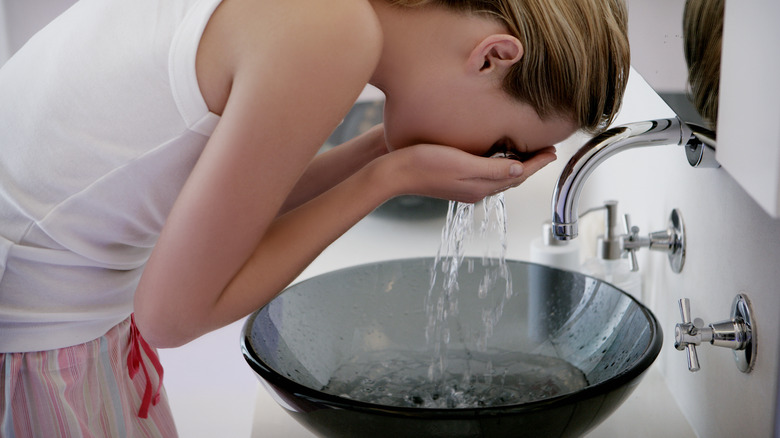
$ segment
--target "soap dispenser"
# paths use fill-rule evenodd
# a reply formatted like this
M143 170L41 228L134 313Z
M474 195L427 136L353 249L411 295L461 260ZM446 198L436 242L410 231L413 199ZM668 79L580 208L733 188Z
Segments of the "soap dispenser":
M582 266L581 271L587 275L603 280L630 294L638 300L642 300L642 278L639 271L632 271L628 260L622 259L621 235L616 228L618 220L617 201L605 201L604 206L598 209L604 209L604 233L598 237L595 257L585 261Z

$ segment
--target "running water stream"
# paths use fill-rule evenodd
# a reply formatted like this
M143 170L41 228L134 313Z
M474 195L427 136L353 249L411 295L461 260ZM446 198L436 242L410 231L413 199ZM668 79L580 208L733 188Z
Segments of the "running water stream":
M505 260L507 246L506 233L506 213L503 193L486 198L482 204L482 218L476 231L475 205L450 201L439 250L435 259L428 291L425 302L427 321L425 336L434 353L428 376L431 381L440 380L447 367L447 348L450 341L450 317L457 323L459 286L458 274L464 260L467 244L477 235L484 248L482 263L485 272L477 291L478 297L486 302L496 303L495 299L487 300L489 293L502 293L494 291L498 278L504 279L506 286L496 304L483 308L482 317L483 327L477 345L478 350L484 352L487 346L487 342L503 312L504 305L512 296L512 280ZM470 274L474 272L473 259L469 259L466 268ZM439 274L443 275L440 288L437 282Z

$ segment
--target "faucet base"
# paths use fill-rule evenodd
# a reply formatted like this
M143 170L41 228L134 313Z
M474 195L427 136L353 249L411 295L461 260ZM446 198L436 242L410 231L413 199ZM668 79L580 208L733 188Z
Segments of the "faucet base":
M682 270L685 262L686 250L685 229L681 214L678 209L673 209L668 224L668 231L672 240L672 244L669 250L668 257L671 268L675 273L680 273Z
M696 347L703 343L709 343L714 346L732 349L737 367L742 373L748 373L752 370L755 363L757 348L756 330L750 302L744 293L740 293L734 298L730 319L713 323L706 327L701 319L697 318L692 321L689 300L685 298L679 300L679 304L682 321L675 326L675 348L680 351L686 350L689 370L693 372L700 370Z
M734 300L731 315L731 320L740 321L745 325L747 338L745 348L733 351L734 356L738 369L744 373L748 373L752 370L755 363L757 348L755 327L751 312L751 307L750 302L745 294L739 293Z
M562 241L567 241L572 240L578 236L578 222L570 223L560 223L553 221L552 226L552 235L555 240Z

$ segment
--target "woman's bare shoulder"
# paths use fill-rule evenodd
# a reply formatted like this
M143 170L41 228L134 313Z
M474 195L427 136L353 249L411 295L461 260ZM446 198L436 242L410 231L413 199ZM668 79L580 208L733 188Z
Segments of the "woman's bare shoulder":
M349 69L365 70L370 74L378 62L382 44L382 32L373 9L367 0L224 0L212 16L205 30L199 47L196 66L201 90L211 110L221 115L235 77L241 71L263 72L275 68L283 69L285 63L293 63L304 71L326 73L331 66L349 75Z

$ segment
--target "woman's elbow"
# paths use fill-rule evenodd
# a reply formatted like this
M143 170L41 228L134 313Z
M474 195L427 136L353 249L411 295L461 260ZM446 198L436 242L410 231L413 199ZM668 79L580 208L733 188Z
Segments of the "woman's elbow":
M197 337L188 333L187 329L176 322L176 318L157 310L148 311L142 307L136 306L134 313L134 318L137 329L144 340L151 346L157 348L174 348L184 345Z

